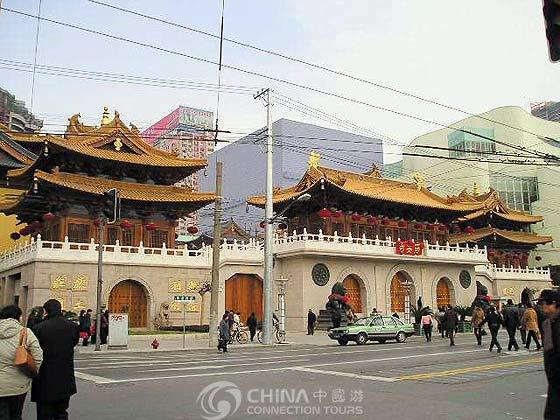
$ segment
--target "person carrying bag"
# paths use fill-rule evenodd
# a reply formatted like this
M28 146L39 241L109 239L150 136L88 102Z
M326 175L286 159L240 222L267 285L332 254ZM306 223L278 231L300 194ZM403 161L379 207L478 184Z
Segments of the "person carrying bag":
M43 359L43 353L37 338L31 330L22 326L19 321L22 314L21 309L14 305L9 305L0 310L0 419L20 420L26 396L31 386L31 377L36 375Z

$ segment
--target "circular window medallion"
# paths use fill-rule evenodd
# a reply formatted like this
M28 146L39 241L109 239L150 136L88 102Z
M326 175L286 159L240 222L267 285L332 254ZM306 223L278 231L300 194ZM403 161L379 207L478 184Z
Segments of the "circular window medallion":
M326 265L322 263L318 263L313 267L312 272L312 278L315 284L319 286L324 286L328 283L330 276L330 275L329 271Z
M465 270L462 270L459 276L459 280L462 287L466 289L470 287L471 283L471 276L469 272Z

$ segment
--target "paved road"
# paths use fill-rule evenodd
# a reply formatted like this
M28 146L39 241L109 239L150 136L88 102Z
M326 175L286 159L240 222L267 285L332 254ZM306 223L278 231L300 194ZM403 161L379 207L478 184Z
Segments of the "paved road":
M82 419L186 419L219 418L218 413L233 411L226 419L245 419L250 417L261 419L335 419L356 418L381 419L542 419L546 386L540 353L524 351L498 354L473 344L473 336L458 337L456 348L449 348L446 341L436 338L429 344L416 337L403 344L394 343L339 346L334 344L236 348L227 354L219 354L213 350L184 351L141 354L98 354L78 355L76 360L79 394L72 399L72 417ZM204 387L212 388L196 401Z

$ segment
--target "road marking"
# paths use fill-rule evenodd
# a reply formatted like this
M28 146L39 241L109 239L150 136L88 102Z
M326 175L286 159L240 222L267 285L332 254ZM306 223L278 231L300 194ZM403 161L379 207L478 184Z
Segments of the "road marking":
M361 379L374 381L389 382L395 382L399 380L398 378L383 377L379 376L374 376L355 374L344 372L331 371L315 369L303 367L294 367L288 369L292 370L313 373L321 374L338 376L347 377L355 379Z
M75 373L75 377L84 380L96 383L97 384L105 384L114 382L114 380L107 378L89 374L77 371Z
M357 360L336 362L336 365L348 364L367 363L372 363L376 362L397 360L417 358L431 357L436 356L451 356L457 354L474 353L483 351L487 352L487 350L481 349L475 349L477 350L453 351L449 352L431 353L412 355L384 358L375 359ZM332 363L327 363L308 365L303 367L312 367L331 366L334 364Z
M535 358L519 361L505 362L486 365L474 366L443 371L439 371L426 373L402 376L395 378L399 380L409 380L428 379L436 377L451 376L474 372L478 372L495 369L512 367L529 364L534 364L541 363L540 359Z
M259 362L243 363L239 363L231 365L226 364L224 365L213 365L199 366L185 367L169 368L159 369L141 370L135 372L139 373L160 372L173 371L201 370L212 369L219 369L231 367L247 366L262 365L274 363L277 363L277 361L271 361L267 362ZM291 360L290 363L301 362L306 362L311 360L309 359L300 359L298 360ZM225 360L223 362L227 363L229 361Z

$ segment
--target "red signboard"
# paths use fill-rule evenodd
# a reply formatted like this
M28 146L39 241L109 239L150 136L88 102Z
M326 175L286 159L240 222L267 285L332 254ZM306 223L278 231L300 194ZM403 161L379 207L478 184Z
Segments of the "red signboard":
M414 255L416 256L423 255L424 245L423 243L416 243L413 241L396 241L396 253L399 255Z

